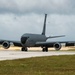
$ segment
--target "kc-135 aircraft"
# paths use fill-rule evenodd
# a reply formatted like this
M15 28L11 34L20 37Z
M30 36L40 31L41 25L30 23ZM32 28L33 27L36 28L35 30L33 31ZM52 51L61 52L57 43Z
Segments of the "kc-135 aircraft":
M47 39L53 38L64 37L64 35L58 36L52 36L46 37L45 33L46 29L46 22L47 14L45 14L44 24L42 33L40 34L30 34L32 33L28 34L27 33L22 35L20 41L16 41L6 40L0 40L0 45L4 46L3 47L3 48L8 49L11 45L12 42L14 45L15 46L22 47L21 50L22 51L28 51L28 49L26 48L31 47L41 47L43 52L48 52L48 48L54 47L56 50L60 50L62 46L63 43L65 43L65 47L68 46L74 46L75 42L75 41L64 41L56 42L58 41L52 42L47 42Z

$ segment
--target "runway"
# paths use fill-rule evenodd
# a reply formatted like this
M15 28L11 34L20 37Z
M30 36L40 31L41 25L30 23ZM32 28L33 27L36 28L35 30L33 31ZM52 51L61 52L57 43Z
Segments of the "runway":
M75 55L75 51L52 51L46 52L38 51L32 52L34 51L30 52L32 51L26 52L19 51L5 50L1 50L0 53L0 61L7 60L12 60L17 59L28 58L35 57L46 56L50 56L63 55Z

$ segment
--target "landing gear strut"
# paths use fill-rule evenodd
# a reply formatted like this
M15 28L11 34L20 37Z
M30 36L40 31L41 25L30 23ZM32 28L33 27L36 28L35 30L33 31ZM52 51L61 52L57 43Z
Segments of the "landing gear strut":
M45 47L41 50L44 52L48 52L48 47Z
M26 51L27 52L28 51L27 47L22 47L21 51Z

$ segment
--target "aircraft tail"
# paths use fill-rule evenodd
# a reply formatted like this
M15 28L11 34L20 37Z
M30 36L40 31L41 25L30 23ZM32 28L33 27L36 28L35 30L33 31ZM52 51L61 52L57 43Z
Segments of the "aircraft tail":
M44 24L43 28L42 35L45 35L46 28L46 24L47 14L45 14Z

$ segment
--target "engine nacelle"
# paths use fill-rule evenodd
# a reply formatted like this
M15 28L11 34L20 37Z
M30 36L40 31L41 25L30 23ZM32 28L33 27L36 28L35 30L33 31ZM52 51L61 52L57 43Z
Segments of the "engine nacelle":
M55 50L60 50L62 46L61 45L60 43L56 43L54 44Z
M10 43L8 41L4 41L2 44L3 48L8 49L10 47Z

